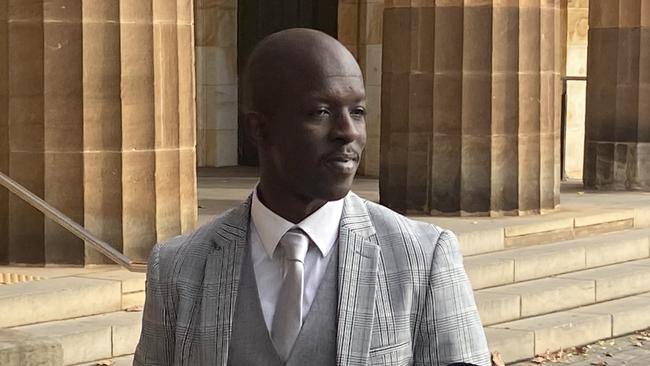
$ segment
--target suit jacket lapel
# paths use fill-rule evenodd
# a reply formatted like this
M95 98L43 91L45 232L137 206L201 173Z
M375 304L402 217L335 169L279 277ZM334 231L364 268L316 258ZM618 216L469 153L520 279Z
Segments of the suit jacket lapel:
M369 237L376 235L364 202L353 193L349 193L345 200L339 235L339 258L338 277L339 293L338 308L337 365L366 365L368 359L375 306L375 298L379 253L379 248L377 244L371 242Z
M226 365L232 329L232 323L238 292L241 273L241 268L247 242L250 212L251 196L243 204L229 212L215 222L214 248L207 257L204 278L201 318L199 324L202 328L203 338L199 341L202 347L201 358L201 364L212 365Z

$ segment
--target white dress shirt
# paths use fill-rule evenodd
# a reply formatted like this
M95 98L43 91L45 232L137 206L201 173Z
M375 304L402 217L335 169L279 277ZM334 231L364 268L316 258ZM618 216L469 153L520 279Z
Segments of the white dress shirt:
M330 201L299 223L294 224L278 215L265 206L257 197L257 186L253 192L249 237L252 259L263 314L267 327L271 331L272 323L279 294L282 284L282 259L280 255L275 256L275 250L282 236L291 229L296 227L302 229L310 239L310 245L304 261L304 284L302 310L302 321L304 322L326 270L330 259L332 250L338 241L339 225L343 209L343 199L336 201Z

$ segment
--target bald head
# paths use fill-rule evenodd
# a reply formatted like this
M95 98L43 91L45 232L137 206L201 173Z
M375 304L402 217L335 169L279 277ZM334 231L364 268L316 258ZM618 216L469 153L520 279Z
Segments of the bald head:
M248 60L244 75L244 113L253 111L270 113L282 98L291 97L296 93L304 92L305 88L313 88L324 78L332 76L345 76L362 77L360 69L352 54L339 42L334 38L320 31L302 28L294 28L281 31L270 35L265 38L255 47Z
M346 48L333 38L321 32L307 29L290 29L270 35L259 43L250 56L244 78L244 103L245 127L258 149L260 180L258 187L258 194L262 202L273 211L291 222L298 223L328 201L339 200L349 192L366 140L365 117L366 113L365 90L361 72L354 58Z

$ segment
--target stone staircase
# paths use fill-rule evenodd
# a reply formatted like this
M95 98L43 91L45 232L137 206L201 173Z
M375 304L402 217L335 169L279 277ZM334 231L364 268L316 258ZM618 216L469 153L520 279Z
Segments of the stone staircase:
M582 208L574 210L561 210L550 215L507 218L458 218L416 217L454 230L458 235L465 257L465 266L475 291L476 299L491 350L500 352L507 363L532 357L536 354L589 343L601 339L624 334L650 326L650 199L634 208ZM19 337L33 340L34 361L38 352L45 354L59 353L60 361L66 365L97 365L99 360L111 359L113 365L130 365L139 334L142 314L138 308L144 303L144 275L131 273L112 265L86 268L46 268L0 267L0 282L13 283L0 286L0 364L14 365L3 360L3 340ZM16 365L29 364L19 361Z
M144 274L132 273L115 266L99 266L86 268L52 268L0 267L5 285L0 285L0 326L5 333L0 339L0 364L15 365L98 365L97 361L110 359L113 365L131 365L133 353L139 337L142 313L141 308L144 303ZM2 358L2 338L20 337L24 337L22 361L11 357ZM59 344L53 349L50 343L42 342L43 337Z
M650 327L650 210L647 206L633 209L584 210L577 212L562 212L546 216L504 219L479 219L473 220L420 218L456 229L465 255L465 268L475 290L475 296L491 350L500 352L507 363L532 357L537 354L572 347Z

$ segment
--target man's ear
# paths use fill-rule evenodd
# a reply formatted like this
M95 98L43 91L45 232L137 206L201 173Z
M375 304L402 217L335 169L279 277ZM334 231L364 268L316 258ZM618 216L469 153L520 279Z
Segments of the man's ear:
M250 111L245 114L246 127L248 131L247 135L253 144L259 147L263 144L266 139L267 135L267 129L268 121L265 115L261 113L253 111Z

